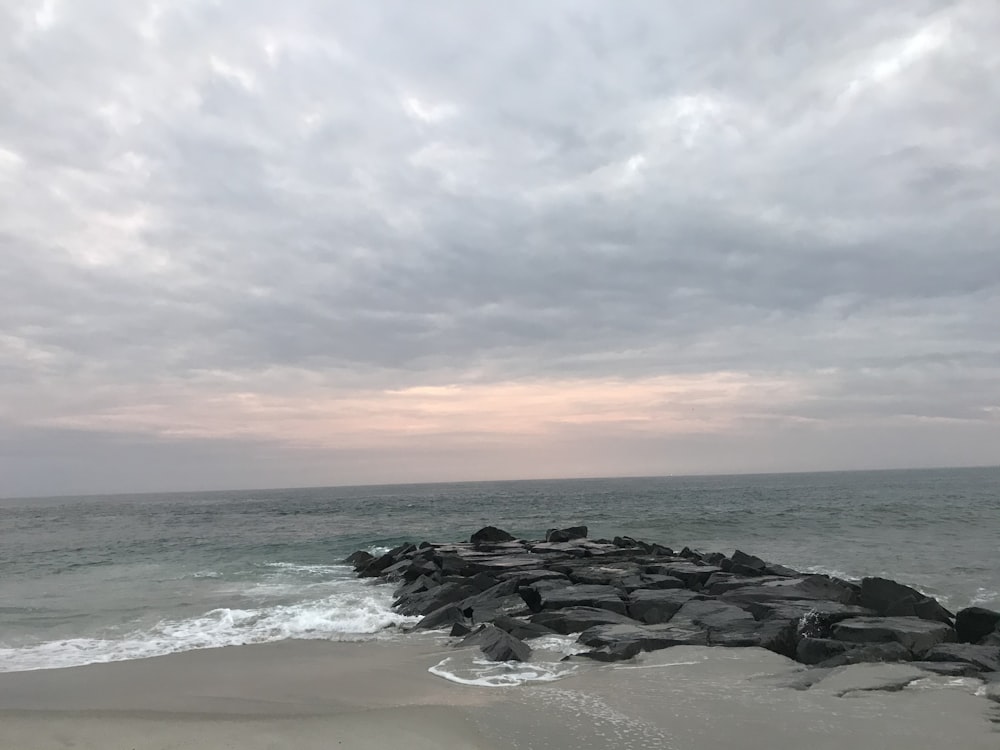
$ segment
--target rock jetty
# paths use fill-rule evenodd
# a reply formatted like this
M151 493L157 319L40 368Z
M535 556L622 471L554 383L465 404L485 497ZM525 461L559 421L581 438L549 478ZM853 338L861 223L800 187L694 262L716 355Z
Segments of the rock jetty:
M640 653L679 645L760 646L808 665L832 667L863 662L908 661L941 674L969 676L1000 671L1000 613L972 606L953 615L934 599L895 581L871 576L856 583L825 575L805 574L738 550L729 555L671 548L626 537L590 540L585 526L549 530L544 541L523 540L491 525L473 533L469 542L404 544L378 557L360 550L347 558L359 575L397 584L393 608L402 614L421 617L414 629L447 629L465 645L477 645L489 659L524 661L531 656L530 639L553 634L578 634L578 642L590 649L579 656L602 661L626 660Z

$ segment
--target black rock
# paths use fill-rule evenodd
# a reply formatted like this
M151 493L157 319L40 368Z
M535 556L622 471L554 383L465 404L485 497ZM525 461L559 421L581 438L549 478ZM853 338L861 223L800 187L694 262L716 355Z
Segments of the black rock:
M860 645L850 648L839 654L817 664L821 668L829 668L864 663L891 662L903 662L910 661L913 657L911 651L901 644L893 642Z
M856 604L857 595L855 589L845 582L822 575L811 575L800 578L785 578L758 583L748 582L747 586L728 591L720 596L724 600L733 602L776 601L784 599L833 601L848 604Z
M452 637L459 637L467 635L472 632L469 626L462 622L455 622L452 627L449 634Z
M471 535L470 542L475 545L483 543L512 542L517 539L508 532L493 526L487 526L480 529Z
M683 604L671 619L671 624L686 626L690 623L694 626L718 630L736 630L755 626L757 622L751 613L737 606L726 602L704 598L695 598Z
M840 655L852 648L852 644L827 638L802 637L799 641L796 648L795 659L801 663L808 665L816 665Z
M588 526L576 526L563 529L551 529L547 531L545 541L558 543L563 542L568 542L573 540L586 538L588 534Z
M537 623L522 620L505 615L499 615L493 620L493 624L508 633L521 640L526 640L556 634L556 631Z
M563 584L570 583L565 575L555 571L538 568L540 569L516 570L502 573L498 576L500 580L516 580L519 586L525 586L543 580L559 581Z
M677 578L665 575L642 573L635 577L629 577L621 581L622 587L629 591L640 589L663 590L684 588L684 582Z
M469 583L471 584L481 591L487 591L501 582L495 577L485 572L478 572L469 579Z
M607 610L621 614L626 614L626 606L618 589L611 586L599 585L575 585L563 587L546 587L539 590L540 582L526 588L521 588L519 592L528 606L534 611L541 609L560 609L570 607L592 607ZM529 591L536 595L529 594Z
M563 609L542 611L531 616L531 622L546 627L557 633L564 635L583 631L598 625L620 624L639 625L636 621L624 615L612 612L608 610L589 607L572 607Z
M364 550L358 550L349 555L344 561L344 563L353 565L357 569L362 568L375 558L373 555Z
M912 588L888 579L877 577L868 577L862 579L859 597L859 604L874 610L883 616L906 617L912 616L944 623L951 624L953 615L934 599L924 595Z
M554 565L553 569L566 574L570 581L576 584L605 585L619 585L622 580L630 576L639 574L640 568L637 563L627 561L619 563L573 564Z
M712 595L720 595L732 590L743 588L749 585L759 585L768 582L786 580L775 576L758 576L751 580L745 575L739 575L732 573L721 572L712 574L702 587L703 591Z
M739 566L752 571L758 575L763 573L766 566L766 564L761 558L736 550L730 559L734 566Z
M681 607L693 599L705 598L698 594L684 589L650 590L646 589L640 589L632 592L629 596L627 604L627 612L631 618L648 625L667 623Z
M513 580L501 582L487 590L475 594L462 600L458 605L464 613L478 623L491 621L499 614L517 611L523 607L522 598L516 595L517 582Z
M671 627L689 630L702 630L706 633L708 645L723 646L760 646L787 655L794 654L796 633L795 622L774 620L758 621L748 612L730 603L704 598L692 600L684 604L668 622Z
M976 643L995 631L1000 624L1000 612L994 611L980 607L970 607L957 612L955 619L955 628L959 641L966 643Z
M859 606L821 600L779 600L775 601L757 601L745 602L741 605L758 620L795 620L800 635L804 637L821 638L830 638L832 625L842 620L855 617L873 616L875 612Z
M874 643L895 642L900 644L916 656L920 656L939 643L952 642L956 639L954 630L946 624L914 617L864 617L846 619L832 626L833 639L854 643Z
M922 657L924 661L935 662L954 662L967 664L982 672L991 672L1000 671L1000 646L985 646L962 643L942 643L933 647Z
M638 640L634 641L622 641L596 649L578 654L577 656L601 662L614 662L621 661L633 658L642 651L642 643Z
M420 630L440 628L464 622L465 618L462 609L454 604L446 604L423 617L413 628Z
M416 551L416 546L408 543L399 546L387 552L381 556L370 560L358 572L360 576L374 577L378 576L385 570L398 562L408 553Z
M582 644L600 649L606 648L651 651L667 648L678 645L708 645L708 634L703 630L674 627L669 624L648 626L621 624L617 624L596 626L583 631L577 640Z
M525 643L503 630L493 625L488 625L470 634L458 644L459 646L478 645L480 649L491 661L525 661L530 658L531 650Z
M397 600L393 605L402 615L425 615L447 604L456 603L478 593L476 588L467 583L449 582L423 592L419 592Z
M405 597L437 587L440 584L427 576L421 576L400 586L394 593L395 598Z
M721 568L709 565L699 565L689 562L680 562L672 563L668 562L647 566L646 572L651 573L671 576L682 581L687 588L698 589L715 573L721 572Z
M551 559L556 560L566 557L589 557L593 555L593 550L578 541L572 541L568 542L541 542L530 545L530 552L534 554L543 555L548 555Z

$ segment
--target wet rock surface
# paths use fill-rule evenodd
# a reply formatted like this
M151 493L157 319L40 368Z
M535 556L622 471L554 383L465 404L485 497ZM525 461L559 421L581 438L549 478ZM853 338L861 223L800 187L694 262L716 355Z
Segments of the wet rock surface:
M902 583L874 576L855 583L827 575L804 574L745 551L703 553L686 547L678 553L663 545L619 535L610 540L590 540L585 526L549 530L545 540L524 540L490 525L472 534L468 543L404 544L378 557L359 551L347 558L359 575L396 583L394 608L402 614L421 616L416 629L444 629L463 638L461 645L477 645L490 660L527 660L532 650L524 641L551 634L578 635L579 644L591 648L579 656L602 661L615 661L676 645L759 646L807 664L827 668L867 662L910 662L944 674L985 675L1000 671L1000 613L976 607L953 614L934 599Z

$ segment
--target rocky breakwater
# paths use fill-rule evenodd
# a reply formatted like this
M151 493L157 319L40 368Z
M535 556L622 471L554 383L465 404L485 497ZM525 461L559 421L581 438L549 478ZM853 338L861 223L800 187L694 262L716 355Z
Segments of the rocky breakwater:
M980 608L967 608L954 615L933 599L892 580L872 577L852 582L829 576L805 574L738 550L730 555L671 548L626 537L589 540L586 527L550 530L543 541L521 540L496 527L478 530L467 543L406 543L378 557L359 550L347 559L361 576L376 577L397 585L394 608L402 614L422 617L414 629L447 629L465 645L478 645L487 657L500 661L528 659L531 639L550 634L578 634L578 641L589 649L579 656L604 661L626 660L642 652L682 645L763 647L811 666L832 667L863 662L908 661L938 673L967 676L1000 672L1000 613Z

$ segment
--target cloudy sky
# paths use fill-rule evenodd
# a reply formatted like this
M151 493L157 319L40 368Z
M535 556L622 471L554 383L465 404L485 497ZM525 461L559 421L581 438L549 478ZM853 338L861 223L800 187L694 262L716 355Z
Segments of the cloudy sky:
M712 2L330 2L326 0L0 0L0 495L605 475L632 475L1000 464L1000 5L994 0L889 3L768 0Z

